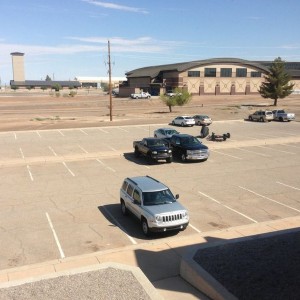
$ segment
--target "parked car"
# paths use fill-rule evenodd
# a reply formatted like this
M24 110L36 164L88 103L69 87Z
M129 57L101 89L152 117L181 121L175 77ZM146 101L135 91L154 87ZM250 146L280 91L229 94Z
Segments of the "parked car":
M176 118L172 120L172 125L189 126L194 126L195 124L195 120L190 116L177 116Z
M148 160L149 162L154 161L164 160L168 163L172 163L172 151L168 144L165 140L157 138L150 137L148 138L144 138L140 141L134 141L133 143L134 153L137 158L141 155L145 156Z
M196 125L203 125L207 126L211 124L212 123L212 119L209 116L205 115L197 115L193 116Z
M251 121L257 121L264 122L268 121L269 122L273 120L273 115L272 111L265 110L267 111L259 110L261 111L257 111L252 114L249 115L248 119Z
M274 120L281 121L286 121L291 122L289 121L295 120L295 114L293 113L288 113L284 111L286 110L273 110L272 113L273 111Z
M179 195L174 196L168 187L159 181L149 176L138 176L136 177L126 178L123 183L120 189L120 201L122 214L127 215L129 210L139 221L143 232L146 236L150 234L150 232L163 232L171 230L179 231L185 229L189 223L189 216L188 211L177 201Z
M170 145L172 149L173 153L173 155L178 157L184 162L188 160L193 160L204 161L208 159L210 153L208 147L201 142L195 137L191 135L185 134L175 134L171 137L170 141Z
M160 128L154 131L154 137L159 138L169 139L173 136L172 135L180 133L178 131L172 128Z
M171 91L167 91L165 95L171 97L173 97L177 95L181 95L183 93L178 93Z
M151 95L147 92L143 92L139 93L135 93L131 94L130 98L131 97L133 99L147 99L151 98Z

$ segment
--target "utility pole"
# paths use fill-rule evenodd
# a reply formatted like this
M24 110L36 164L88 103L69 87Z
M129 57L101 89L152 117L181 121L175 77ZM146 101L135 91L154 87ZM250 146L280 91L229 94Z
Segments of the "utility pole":
M110 42L108 39L108 60L109 72L108 70L109 76L109 94L110 106L109 104L110 108L110 121L112 121L112 90L111 73L111 66L110 49Z

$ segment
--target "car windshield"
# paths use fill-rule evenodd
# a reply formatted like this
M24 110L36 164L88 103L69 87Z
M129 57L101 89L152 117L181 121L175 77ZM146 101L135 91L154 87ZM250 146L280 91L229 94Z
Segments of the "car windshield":
M194 119L191 117L185 117L187 116L183 117L185 119Z
M266 115L272 115L272 112L266 112Z
M176 130L166 130L165 133L166 135L170 135L178 133Z
M200 143L199 140L194 137L190 136L192 137L185 137L181 138L181 144L184 145L198 144Z
M176 201L173 195L169 189L166 189L166 190L151 192L143 192L143 202L144 206L149 206L158 205L169 204L175 202L177 202Z
M160 139L152 139L147 141L148 146L163 146L166 144Z

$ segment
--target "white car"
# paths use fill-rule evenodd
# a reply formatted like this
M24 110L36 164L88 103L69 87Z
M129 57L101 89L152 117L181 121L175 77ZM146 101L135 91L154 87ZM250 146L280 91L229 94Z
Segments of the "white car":
M207 126L211 124L212 123L212 119L209 116L205 115L196 115L192 117L196 120L195 121L196 125L203 125Z
M133 99L147 99L151 98L151 95L147 92L143 92L139 93L135 93L131 94L130 98L131 97Z
M160 128L154 131L154 137L159 138L170 139L174 134L178 134L179 132L172 128Z
M191 127L195 125L195 119L190 116L177 116L174 120L173 118L172 125L179 125L183 127L184 126L191 126Z

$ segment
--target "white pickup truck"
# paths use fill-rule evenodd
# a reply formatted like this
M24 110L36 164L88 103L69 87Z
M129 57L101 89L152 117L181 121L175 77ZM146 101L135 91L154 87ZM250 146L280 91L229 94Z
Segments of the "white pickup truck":
M133 99L147 99L151 98L151 95L147 92L142 92L140 93L134 93L129 96Z
M295 120L295 114L293 113L288 113L283 110L275 110L271 111L273 112L273 119L279 121L289 121L287 122L294 120Z

